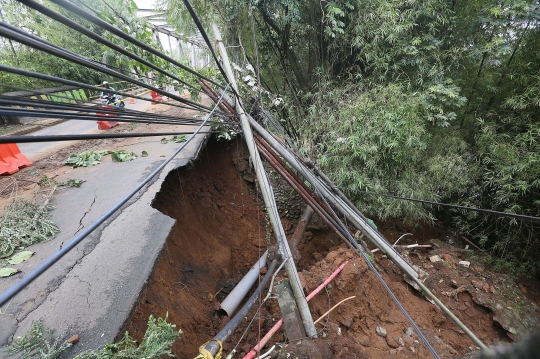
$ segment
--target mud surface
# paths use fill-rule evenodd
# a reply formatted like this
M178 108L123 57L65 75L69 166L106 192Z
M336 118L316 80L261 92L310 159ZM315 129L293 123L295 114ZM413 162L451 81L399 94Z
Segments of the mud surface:
M199 346L210 340L229 319L215 315L220 302L249 269L267 247L267 241L272 241L264 210L258 200L253 174L249 170L248 154L241 140L230 142L217 142L212 139L192 169L182 169L169 175L155 201L154 206L177 221L155 270L125 328L138 340L142 340L149 314L164 317L168 311L170 321L184 332L172 349L179 359L194 357ZM354 296L321 319L317 327L320 336L316 341L302 340L288 344L282 328L277 332L262 352L277 344L271 358L427 358L432 356L410 324L365 262L349 248L315 215L299 247L301 258L297 266L305 282L304 289L307 295L345 261L349 263L336 279L309 303L314 320L318 318L343 299ZM393 244L403 233L414 233L401 239L400 244L430 244L432 248L407 250L402 254L426 273L425 283L486 344L508 343L534 326L538 317L538 306L523 295L535 286L534 282L518 286L506 276L493 275L473 262L468 269L459 265L459 260L466 259L461 244L448 245L448 233L445 229L422 226L413 228L398 221L376 222L385 237ZM402 272L379 252L372 259L388 285L441 357L461 356L477 349L474 343L439 309L403 280ZM277 301L272 299L261 306L256 305L224 345L224 357L234 349L237 358L248 352L281 317ZM289 189L274 183L274 189L284 197L278 203L287 235L291 235L297 223L288 215L293 213L297 219L305 206L292 196L288 208L284 208ZM435 264L429 258L436 255L442 260ZM377 327L383 328L387 335L377 334ZM287 278L282 270L275 280ZM510 305L518 299L521 305Z

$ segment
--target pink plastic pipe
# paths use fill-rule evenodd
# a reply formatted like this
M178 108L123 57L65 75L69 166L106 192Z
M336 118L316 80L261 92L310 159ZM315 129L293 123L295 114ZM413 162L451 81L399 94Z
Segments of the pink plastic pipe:
M252 350L248 354L243 357L243 359L253 359L256 355L257 351L260 351L269 340L277 331L281 327L283 323L283 319L280 319L271 329ZM307 301L311 300L311 299L317 294L337 276L350 261L346 261L335 271L318 287L311 293L306 297Z

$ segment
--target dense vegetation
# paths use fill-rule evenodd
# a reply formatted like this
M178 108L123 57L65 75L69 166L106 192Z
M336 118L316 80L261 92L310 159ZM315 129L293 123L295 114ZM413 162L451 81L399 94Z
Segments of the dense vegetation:
M372 0L310 1L288 0L213 1L193 0L192 4L208 29L212 21L219 21L226 34L234 60L244 72L240 74L252 85L254 99L259 94L251 68L261 67L262 96L270 108L277 94L286 100L272 110L283 120L287 131L310 157L353 197L361 210L381 218L403 217L412 222L443 220L475 238L482 245L492 249L494 257L513 262L511 269L532 274L538 272L538 226L533 223L471 212L452 212L415 203L362 194L368 191L538 216L540 176L540 1L478 0ZM166 0L163 5L169 9L169 21L183 31L194 30L181 0Z
M207 30L212 22L219 22L247 93L254 100L262 96L262 102L281 119L286 131L306 154L313 159L354 199L361 210L379 218L402 217L411 222L442 220L491 250L500 263L513 263L512 270L538 275L540 243L535 234L540 228L533 223L471 212L460 212L364 194L368 191L538 216L540 183L540 4L539 0L346 0L326 1L274 0L191 0ZM1 20L132 76L144 76L149 69L27 8L14 0L0 0ZM0 63L93 84L114 79L6 39L0 39ZM140 40L159 48L160 44L144 21L136 17L136 6L132 0L115 1L90 0L77 3ZM189 81L194 79L164 61L64 11L48 1L43 3L114 42ZM171 24L186 36L197 31L181 0L161 0ZM56 85L2 72L0 78L0 92L11 91L15 88L41 88ZM260 67L260 84L256 71Z

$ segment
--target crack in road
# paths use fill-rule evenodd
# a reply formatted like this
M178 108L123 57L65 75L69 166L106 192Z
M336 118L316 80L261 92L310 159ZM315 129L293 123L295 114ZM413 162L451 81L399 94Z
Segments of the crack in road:
M96 193L94 190L94 198L89 208L85 211L83 215L80 219L79 223L79 227L77 231L73 234L75 235L79 232L84 228L84 224L82 222L86 216L91 210L93 206L96 201L97 197L96 198Z

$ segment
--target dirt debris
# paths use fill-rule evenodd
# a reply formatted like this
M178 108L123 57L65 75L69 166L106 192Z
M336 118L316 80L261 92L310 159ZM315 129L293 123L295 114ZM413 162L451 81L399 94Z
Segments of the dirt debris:
M262 204L256 197L258 193L245 146L240 139L229 143L211 140L192 170L182 169L169 175L155 201L154 206L177 221L155 270L126 327L136 339L141 340L148 315L162 316L168 311L169 317L184 333L183 338L175 343L173 351L180 358L193 357L197 352L197 348L211 338L228 322L228 318L216 315L216 308L273 240ZM316 358L429 358L431 354L361 257L353 252L315 215L298 247L302 257L297 266L306 294L314 289L346 260L350 261L341 274L309 303L312 314L315 320L341 300L354 295L354 299L345 302L321 320L319 339L288 342L282 330L278 331L262 352L276 345L271 357ZM445 230L423 227L414 229L378 223L384 236L392 243L405 232L413 232L414 236L405 237L400 244L432 244L434 248L406 250L402 252L411 263L421 269L426 284L486 344L507 343L535 325L538 315L535 306L525 301L524 292L532 291L534 283L519 287L486 270L472 260L469 268L459 264L465 252L446 247L430 238L444 238ZM379 252L373 258L388 285L441 357L450 357L467 354L476 349L473 343L450 319L403 280L401 270ZM257 305L223 346L225 355L235 350L235 358L244 356L281 317L277 301L269 300L256 313ZM287 234L291 235L304 204L294 199L292 208L286 208L286 195L289 190L276 184L277 178L272 178L274 187L282 197L278 205ZM490 300L508 295L508 303L519 294L530 318L524 317L513 302L512 310L493 307ZM384 338L377 334L376 327L383 327L388 334ZM283 271L277 275L276 281L287 277ZM517 334L507 332L514 327Z

